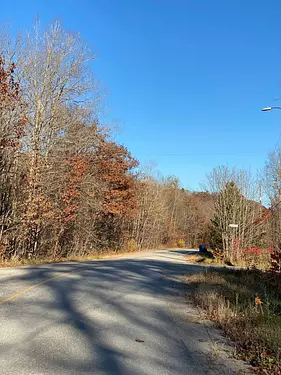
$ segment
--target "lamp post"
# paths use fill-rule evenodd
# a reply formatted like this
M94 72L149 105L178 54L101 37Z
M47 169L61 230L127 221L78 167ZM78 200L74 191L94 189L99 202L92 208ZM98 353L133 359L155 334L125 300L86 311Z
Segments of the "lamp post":
M270 111L274 109L281 109L281 106L267 106L269 107L265 107L260 110L262 111ZM279 201L275 207L279 205L281 202L281 194L279 191ZM274 152L275 151L278 144L279 138L276 144L275 148Z
M274 109L281 109L281 106L267 106L269 107L265 107L260 110L262 111L270 111Z

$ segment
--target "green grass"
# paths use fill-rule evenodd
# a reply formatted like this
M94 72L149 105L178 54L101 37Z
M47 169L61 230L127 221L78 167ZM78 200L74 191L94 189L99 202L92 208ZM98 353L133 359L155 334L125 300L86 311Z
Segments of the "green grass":
M186 275L186 281L190 288L192 297L196 305L203 309L208 317L222 327L228 336L236 343L237 353L240 357L252 363L257 373L274 375L281 374L281 275L257 270L236 270L224 269L218 270L210 269L198 274Z

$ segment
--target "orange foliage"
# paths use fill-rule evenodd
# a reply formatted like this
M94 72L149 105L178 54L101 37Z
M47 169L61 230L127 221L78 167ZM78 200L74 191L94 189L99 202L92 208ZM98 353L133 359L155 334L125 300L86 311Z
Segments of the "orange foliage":
M67 182L66 187L62 195L62 199L65 205L63 221L65 224L71 222L75 220L77 215L77 211L79 210L79 200L81 193L81 184L83 180L85 174L87 170L87 161L85 156L74 156L64 161L69 168L66 178Z
M136 167L138 163L124 146L116 144L115 142L103 142L99 152L98 175L104 187L104 191L103 214L108 215L114 215L126 217L132 217L136 212L137 207L136 186L135 178L131 172L132 169Z
M23 104L20 93L19 83L15 81L14 74L15 68L16 68L14 63L7 67L6 67L4 58L0 54L0 114L3 114L5 110L5 112L10 111L10 115L14 120L11 125L9 119L5 120L6 126L5 130L1 128L2 132L0 142L0 148L2 149L5 147L17 148L20 147L20 140L24 135L24 126L26 125L27 121L26 117L21 114L21 110L16 117L14 113L16 109L20 109Z

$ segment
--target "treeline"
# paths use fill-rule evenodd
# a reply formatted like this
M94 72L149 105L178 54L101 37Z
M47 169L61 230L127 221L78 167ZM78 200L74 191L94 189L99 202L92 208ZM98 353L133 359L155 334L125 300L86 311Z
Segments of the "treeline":
M226 260L236 262L246 258L246 254L254 248L279 250L281 246L280 198L281 194L281 154L278 149L269 157L263 178L256 179L247 171L218 167L209 174L204 192L192 193L181 188L178 180L174 177L163 179L153 177L153 173L143 172L137 161L124 146L116 143L111 136L111 128L101 122L102 93L92 72L91 65L94 59L89 48L78 35L66 32L57 21L42 33L36 24L33 30L14 39L6 32L0 36L0 260L8 260L12 258L59 258L74 255L80 256L95 252L144 249L162 246L181 246L198 247L200 242L204 242ZM267 209L261 205L260 199L266 193L271 209Z
M182 237L192 245L196 244L206 228L206 215L196 196L181 189L176 178L160 180L141 172L137 161L124 146L112 141L109 129L100 122L99 113L102 102L102 95L91 71L92 54L79 36L66 32L59 23L54 23L44 32L36 25L33 31L19 36L15 41L6 33L0 37L0 234L0 258L4 260L15 258L58 258L73 255L83 255L96 251L127 249L133 250L156 247L162 244L176 244Z
M138 247L145 248L154 248L161 245L198 247L198 245L206 236L208 229L209 222L212 216L213 212L214 197L207 193L192 193L180 188L178 179L171 177L160 181L151 177L138 177L138 184L137 195L139 206L138 213L133 221L131 237L136 242Z

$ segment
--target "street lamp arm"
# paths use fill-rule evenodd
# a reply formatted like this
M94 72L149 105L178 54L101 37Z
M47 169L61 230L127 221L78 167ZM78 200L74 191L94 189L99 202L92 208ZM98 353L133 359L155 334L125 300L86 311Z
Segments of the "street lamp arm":
M262 111L269 111L273 109L281 109L281 106L270 106L262 108Z

